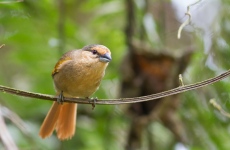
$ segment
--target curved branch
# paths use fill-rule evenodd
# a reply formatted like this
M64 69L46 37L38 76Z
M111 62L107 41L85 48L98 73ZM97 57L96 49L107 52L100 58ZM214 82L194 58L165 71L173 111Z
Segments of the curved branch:
M197 1L187 6L187 12L184 14L188 16L189 17L185 20L186 21L182 23L178 30L177 38L180 39L181 35L181 33L184 27L190 24L191 20L190 7L192 7L192 6L197 4L202 0L197 0Z
M217 109L221 114L229 118L230 118L230 113L226 112L215 100L216 99L212 99L209 101L213 106L213 107Z
M221 80L229 76L230 76L230 70L227 71L215 77L193 84L182 86L166 91L155 94L153 94L145 96L129 98L109 99L100 99L95 101L90 101L89 99L79 98L69 98L65 97L64 100L64 102L78 103L81 104L92 104L109 105L113 105L129 103L134 103L148 101L157 99L173 95L196 89L212 84ZM10 93L16 95L33 98L37 98L39 99L55 101L57 100L57 96L48 95L44 94L28 92L3 86L0 85L0 91L4 93Z
M1 44L3 45L0 45L0 47L1 49L4 45L5 47L5 44Z

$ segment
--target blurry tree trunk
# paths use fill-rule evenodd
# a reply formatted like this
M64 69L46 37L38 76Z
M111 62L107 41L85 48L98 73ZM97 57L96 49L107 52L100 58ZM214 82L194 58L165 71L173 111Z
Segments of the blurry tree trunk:
M191 41L189 35L183 35L183 39L179 41L176 39L177 30L180 24L176 21L171 4L167 1L162 1L150 3L148 0L145 1L145 6L143 9L143 18L137 18L136 12L138 8L136 4L133 0L126 0L127 12L127 16L126 37L128 48L128 52L123 61L121 69L122 78L121 97L129 97L142 96L160 92L174 88L179 86L179 82L178 75L183 73L189 63L190 58L192 54ZM184 142L188 141L185 135L182 122L175 115L179 105L179 95L169 97L147 102L131 104L128 109L128 112L131 118L131 123L126 146L126 150L140 149L142 140L143 132L152 121L159 121L174 134L176 141ZM155 46L148 38L146 26L143 22L146 15L151 15L157 25L157 33L160 41L152 41L157 43L161 43L162 45ZM154 149L154 143L149 143L149 149ZM182 49L182 51L178 52L178 48Z

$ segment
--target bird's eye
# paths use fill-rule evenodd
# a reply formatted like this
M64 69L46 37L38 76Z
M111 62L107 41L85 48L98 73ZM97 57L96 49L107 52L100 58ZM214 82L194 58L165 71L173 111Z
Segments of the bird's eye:
M97 50L93 50L92 52L94 55L97 54Z

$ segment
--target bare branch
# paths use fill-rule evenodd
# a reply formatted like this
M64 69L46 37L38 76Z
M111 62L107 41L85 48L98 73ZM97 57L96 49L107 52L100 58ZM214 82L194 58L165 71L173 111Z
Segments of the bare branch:
M180 39L181 35L181 33L183 29L185 26L190 24L191 20L190 7L194 5L195 5L201 1L202 0L197 0L197 1L191 4L187 7L187 12L184 14L188 16L189 17L185 20L187 21L184 21L181 25L178 30L178 33L177 38Z
M221 80L229 76L230 76L230 70L227 71L215 77L205 80L201 82L196 82L198 83L188 85L180 86L176 88L166 91L155 94L153 94L145 96L129 98L109 99L101 99L93 101L89 100L90 99L78 98L69 98L65 97L64 100L64 102L76 103L83 104L92 104L109 105L113 105L129 103L134 103L148 101L157 99L173 95L196 89L212 84ZM37 98L39 99L55 101L57 100L57 96L48 95L44 94L28 92L3 86L0 85L0 91L4 93L10 93L16 95L33 98Z
M184 86L182 74L179 74L179 84L180 86Z
M14 112L7 108L8 107L2 106L0 104L0 109L2 112L2 116L9 119L10 120L26 135L29 135L29 132L27 127L26 126L26 125L20 117Z
M0 47L1 49L4 45L5 47L5 44L1 44L3 45L0 45Z
M230 118L230 114L223 109L215 100L216 99L211 99L209 102L212 104L214 108L215 108L223 115Z
M184 23L183 21L183 25L182 23L178 30L178 33L177 38L180 39L181 35L181 33L184 27L188 25L189 25L190 21L191 21L191 17L190 13L186 13L184 14L189 16L188 17Z
M0 138L6 150L7 149L14 150L18 150L18 148L15 143L13 139L8 130L6 125L2 114L2 110L0 108L0 130L1 128ZM1 104L0 106L1 108Z

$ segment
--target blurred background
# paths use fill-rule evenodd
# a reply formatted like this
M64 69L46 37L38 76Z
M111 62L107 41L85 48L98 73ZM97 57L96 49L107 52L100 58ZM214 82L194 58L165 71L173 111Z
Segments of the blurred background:
M92 96L100 99L142 96L165 91L179 86L178 74L182 74L184 84L189 84L201 81L220 74L230 68L230 48L228 43L230 39L230 0L203 0L189 8L192 18L190 24L183 29L181 39L177 39L177 32L179 27L187 18L185 14L188 5L193 4L195 0L98 0L91 1L72 0L0 0L0 45L5 44L0 50L0 84L22 90L55 95L52 81L51 72L55 64L62 54L69 50L81 48L89 44L103 44L111 50L113 59L110 63L105 76L98 91ZM220 150L230 149L230 118L223 115L210 104L209 100L213 98L228 112L230 112L230 81L228 77L227 79L203 88L181 94L147 102L128 105L111 105L105 106L99 105L92 111L92 105L80 105L78 111L76 134L70 141L59 141L54 134L50 138L43 140L38 136L40 125L53 102L26 98L0 92L0 149L53 149L60 150L64 149L97 150L197 150Z

